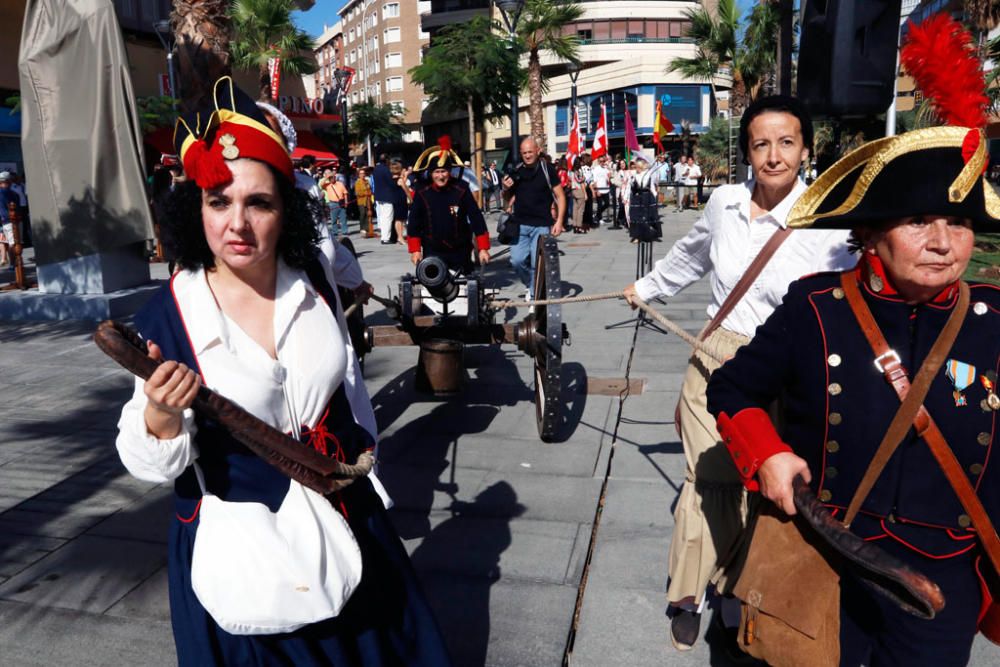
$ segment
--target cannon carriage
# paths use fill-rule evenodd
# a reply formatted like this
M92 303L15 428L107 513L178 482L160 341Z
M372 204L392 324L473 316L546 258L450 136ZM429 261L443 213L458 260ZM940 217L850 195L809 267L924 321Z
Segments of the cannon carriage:
M498 300L498 290L485 286L480 272L464 273L450 269L437 257L423 258L413 273L401 276L395 296L388 298L375 297L395 324L367 326L360 308L352 314L348 322L355 348L361 358L380 346L418 346L416 385L418 390L440 396L460 394L465 376L463 353L465 345L514 345L532 358L537 430L543 442L555 438L561 415L561 374L563 345L570 342L569 332L562 320L561 305L544 303L561 297L558 247L554 238L546 236L538 239L537 262L532 291L534 302L530 314L517 322L497 323L497 314L511 303Z

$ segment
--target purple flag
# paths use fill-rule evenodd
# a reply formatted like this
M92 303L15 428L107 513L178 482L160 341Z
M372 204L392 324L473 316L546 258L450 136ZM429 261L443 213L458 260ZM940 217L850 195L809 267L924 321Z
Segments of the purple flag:
M630 113L627 106L624 111L625 129L625 147L630 151L637 151L641 150L631 118Z

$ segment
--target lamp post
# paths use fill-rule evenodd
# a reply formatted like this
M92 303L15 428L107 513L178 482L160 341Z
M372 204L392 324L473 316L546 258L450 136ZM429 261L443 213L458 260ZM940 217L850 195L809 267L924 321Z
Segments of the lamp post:
M524 0L498 0L497 5L508 30L509 48L514 48L517 24L524 6ZM519 102L516 90L511 96L511 143L510 164L514 165L516 161L516 156L519 149Z
M377 6L375 6L371 15L366 12L362 13L362 47L364 71L364 90L366 103L370 101L370 77L371 73L369 68L368 53L369 48L367 35L368 23L368 17L377 13ZM367 162L369 166L373 166L371 140L370 134L366 136Z
M173 105L176 110L176 100L180 97L179 92L176 87L174 64L174 50L175 42L169 20L161 20L153 23L153 29L166 52L166 56L168 69L168 78L170 89L170 94L174 101Z
M572 118L577 106L577 81L580 71L580 64L572 61L567 64L567 71L571 80L571 95L570 116L569 121L572 126Z
M351 77L351 71L343 68L337 68L334 72L334 78L337 88L337 97L339 101L340 112L342 124L342 143L344 153L341 160L342 173L347 174L349 170L348 162L349 152L348 120L347 99L348 88Z

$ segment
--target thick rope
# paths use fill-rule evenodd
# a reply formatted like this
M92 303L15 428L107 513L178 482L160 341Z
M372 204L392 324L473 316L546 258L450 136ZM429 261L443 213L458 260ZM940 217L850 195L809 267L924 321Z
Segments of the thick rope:
M663 316L648 304L636 296L634 300L637 307L669 331L677 336L696 350L722 364L727 360L719 356L715 351L708 348L704 343L675 323ZM624 291L616 291L607 293L531 301L512 300L491 302L491 307L500 310L510 307L521 308L562 304L581 303L624 298ZM358 305L354 304L345 310L345 317L349 317ZM373 295L376 301L382 302L387 301Z
M515 300L499 301L495 301L491 302L490 307L500 310L510 307L519 308L573 303L577 303L624 298L624 292L622 291L608 293L570 297L564 297L552 299L528 301Z

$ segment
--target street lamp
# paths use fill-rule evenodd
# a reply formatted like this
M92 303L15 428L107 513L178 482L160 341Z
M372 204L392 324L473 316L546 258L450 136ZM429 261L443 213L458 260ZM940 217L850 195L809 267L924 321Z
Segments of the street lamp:
M349 69L337 68L334 72L334 79L337 87L342 125L342 137L344 154L341 159L342 172L346 174L349 170L348 163L349 149L348 126L347 99L348 88L351 78L352 73Z
M577 105L577 81L580 71L580 64L571 60L567 65L567 71L571 80L571 95L570 116L569 120L571 127L574 112L575 112Z
M517 24L524 6L524 0L498 0L497 5L508 30L509 48L514 48ZM515 157L519 148L519 104L517 90L511 94L511 145L510 164L513 165L517 162Z
M176 100L179 99L179 92L176 87L174 65L174 52L175 41L169 20L161 20L153 23L153 27L154 31L166 52L168 71L168 78L170 89L170 94L174 101L173 105L176 110Z

